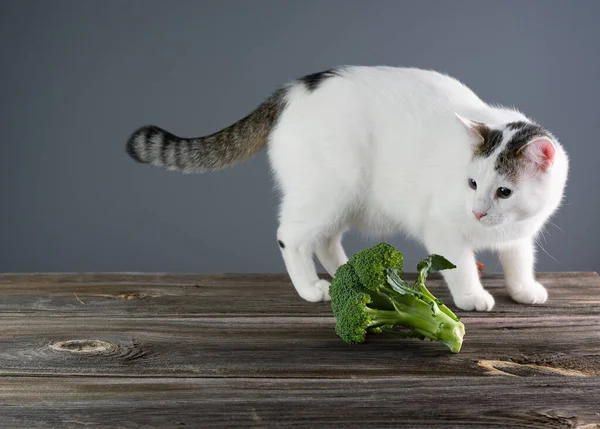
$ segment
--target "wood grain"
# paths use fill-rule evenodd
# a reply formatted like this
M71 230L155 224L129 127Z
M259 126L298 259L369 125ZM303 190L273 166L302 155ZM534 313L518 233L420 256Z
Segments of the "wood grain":
M523 306L509 300L499 275L486 275L482 281L498 302L493 312L485 313L458 312L467 328L462 352L455 355L436 342L373 335L365 345L348 346L336 336L329 303L307 303L298 298L286 275L186 275L127 274L0 274L0 428L63 427L269 427L465 427L600 428L600 279L596 273L539 274L539 279L549 288L551 300L543 306ZM427 282L435 294L450 304L449 294L438 276Z
M298 297L287 276L278 274L232 275L117 274L0 274L0 313L6 317L24 315L31 317L88 317L101 316L138 317L239 316L331 316L331 311L329 303L309 303ZM448 290L438 276L432 275L427 284L433 293L464 317L495 317L499 315L526 316L533 311L536 316L555 315L600 315L600 279L596 273L558 273L554 274L539 274L538 278L547 286L551 298L546 304L537 306L525 306L515 303L509 298L500 275L485 275L483 281L484 285L496 298L497 304L492 312L475 314L461 311L453 307ZM414 278L414 274L407 274L407 278Z
M491 372L478 362L484 361L519 362L580 371L585 375L600 375L600 318L587 316L553 318L522 317L518 318L472 317L465 321L466 333L462 353L452 354L438 342L403 339L381 335L371 337L366 344L350 346L341 341L334 332L334 319L329 317L262 317L154 319L150 318L53 318L50 322L42 318L4 318L0 330L0 375L58 375L65 374L160 377L167 376L206 377L399 377L412 375L427 376L433 372L439 376L483 376ZM111 345L102 350L91 347L87 353L67 348L63 350L51 346L66 341L101 341ZM524 369L506 368L505 372L521 371L520 375L540 375L548 372Z
M240 428L308 427L313 428L392 428L400 427L452 428L562 428L599 429L600 419L598 401L598 378L581 379L548 377L528 378L513 377L469 378L418 378L351 380L306 379L161 379L52 378L0 378L0 427L133 428L161 427Z

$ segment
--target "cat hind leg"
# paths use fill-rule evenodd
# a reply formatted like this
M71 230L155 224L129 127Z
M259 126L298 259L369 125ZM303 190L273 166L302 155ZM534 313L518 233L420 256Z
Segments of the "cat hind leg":
M290 280L295 288L299 296L305 300L310 302L329 301L330 299L328 292L329 284L326 280L319 279L316 270L313 258L313 254L317 246L318 238L316 230L305 225L296 225L283 221L279 227L277 235L278 241Z
M344 230L329 237L323 238L317 245L316 250L316 254L319 260L328 273L333 277L338 267L346 263L348 259L342 245L342 238Z

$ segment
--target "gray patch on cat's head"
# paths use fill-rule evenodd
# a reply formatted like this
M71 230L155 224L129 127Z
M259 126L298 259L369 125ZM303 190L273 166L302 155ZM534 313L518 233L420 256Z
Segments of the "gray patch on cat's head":
M490 128L484 124L475 124L474 131L481 136L482 140L479 144L474 147L473 153L474 157L480 157L485 158L491 156L494 151L499 147L502 141L503 137L503 131Z
M507 124L506 128L516 130L504 147L504 149L499 153L494 166L496 171L515 183L519 178L520 172L524 169L524 165L522 161L524 154L523 150L526 144L537 137L550 136L549 132L542 127L534 123L518 122Z
M518 130L527 127L530 123L523 121L514 121L516 122L511 122L506 124L505 127L506 128L509 130Z

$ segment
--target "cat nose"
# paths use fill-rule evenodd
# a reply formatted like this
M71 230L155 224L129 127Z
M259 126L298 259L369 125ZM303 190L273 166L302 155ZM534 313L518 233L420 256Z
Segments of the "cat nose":
M484 212L480 212L473 210L473 213L475 217L479 220L483 217L487 215L488 214Z

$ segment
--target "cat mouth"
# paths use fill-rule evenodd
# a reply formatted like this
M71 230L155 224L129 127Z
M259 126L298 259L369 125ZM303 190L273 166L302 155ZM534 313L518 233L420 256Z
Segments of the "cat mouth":
M505 221L504 219L495 217L491 217L487 219L484 218L478 221L478 222L482 227L487 228L492 228L501 226Z

